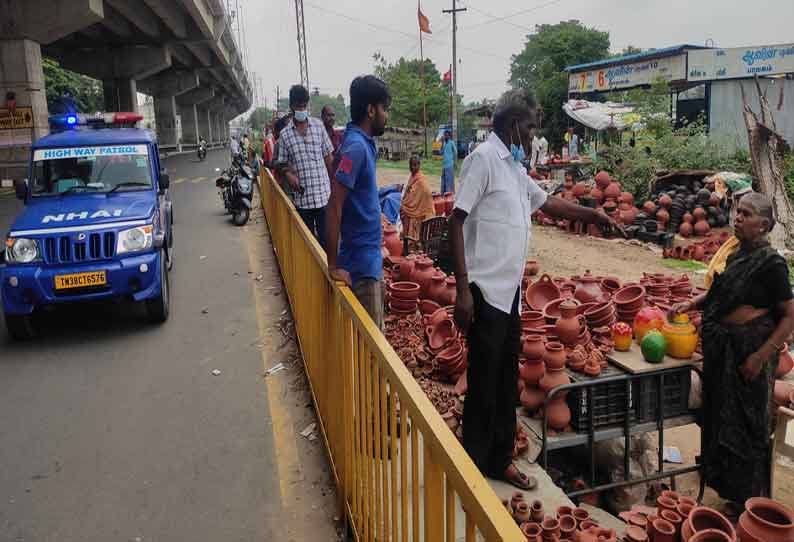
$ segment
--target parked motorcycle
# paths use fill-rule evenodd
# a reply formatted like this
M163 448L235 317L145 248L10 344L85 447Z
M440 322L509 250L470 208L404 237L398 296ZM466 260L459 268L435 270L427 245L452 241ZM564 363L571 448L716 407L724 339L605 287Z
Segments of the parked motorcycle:
M231 166L222 172L221 176L216 180L216 184L227 212L231 213L233 223L238 226L245 225L249 219L252 202L254 174L250 167L245 164L241 154L237 154L234 158Z
M197 150L197 154L199 161L203 161L206 157L207 151L206 147L206 143L202 142L199 145Z

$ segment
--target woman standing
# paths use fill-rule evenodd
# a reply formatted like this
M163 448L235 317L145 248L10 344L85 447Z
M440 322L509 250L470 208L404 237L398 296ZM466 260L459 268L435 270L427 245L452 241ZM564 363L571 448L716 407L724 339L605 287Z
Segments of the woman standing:
M724 272L715 275L709 291L689 302L676 305L671 311L679 313L701 308L703 312L702 338L704 359L702 428L704 432L702 456L706 483L741 510L746 499L753 496L768 496L770 489L770 402L778 353L782 345L794 329L794 303L786 262L766 239L775 223L770 202L766 196L751 192L739 202L734 228L740 246L727 260Z
M422 222L435 216L432 194L425 178L420 169L421 162L417 155L412 155L409 164L411 176L403 192L400 209L400 214L403 227L403 235L415 239L419 239Z

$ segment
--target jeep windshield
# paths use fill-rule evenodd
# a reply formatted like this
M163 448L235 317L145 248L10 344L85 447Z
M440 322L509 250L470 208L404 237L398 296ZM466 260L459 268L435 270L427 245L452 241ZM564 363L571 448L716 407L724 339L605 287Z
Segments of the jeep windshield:
M127 191L146 190L152 188L152 177L147 145L118 145L108 146L39 149L34 151L31 184L32 197L51 196L87 193L115 193Z

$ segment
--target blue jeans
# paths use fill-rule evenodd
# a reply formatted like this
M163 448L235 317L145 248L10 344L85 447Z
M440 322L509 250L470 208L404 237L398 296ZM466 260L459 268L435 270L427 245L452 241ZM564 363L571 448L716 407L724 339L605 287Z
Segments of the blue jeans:
M454 165L453 167L445 168L443 169L441 177L441 193L443 194L449 192L455 193L454 176Z

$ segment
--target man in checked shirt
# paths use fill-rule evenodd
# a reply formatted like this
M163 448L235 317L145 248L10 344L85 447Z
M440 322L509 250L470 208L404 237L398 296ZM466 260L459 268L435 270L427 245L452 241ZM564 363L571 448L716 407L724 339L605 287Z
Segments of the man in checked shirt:
M277 161L286 162L291 166L285 171L286 180L293 192L293 202L304 223L315 236L322 247L325 248L325 213L330 193L330 180L333 175L333 147L322 122L318 119L310 117L308 111L309 91L301 85L293 85L289 92L290 108L293 114L292 120L280 134Z

